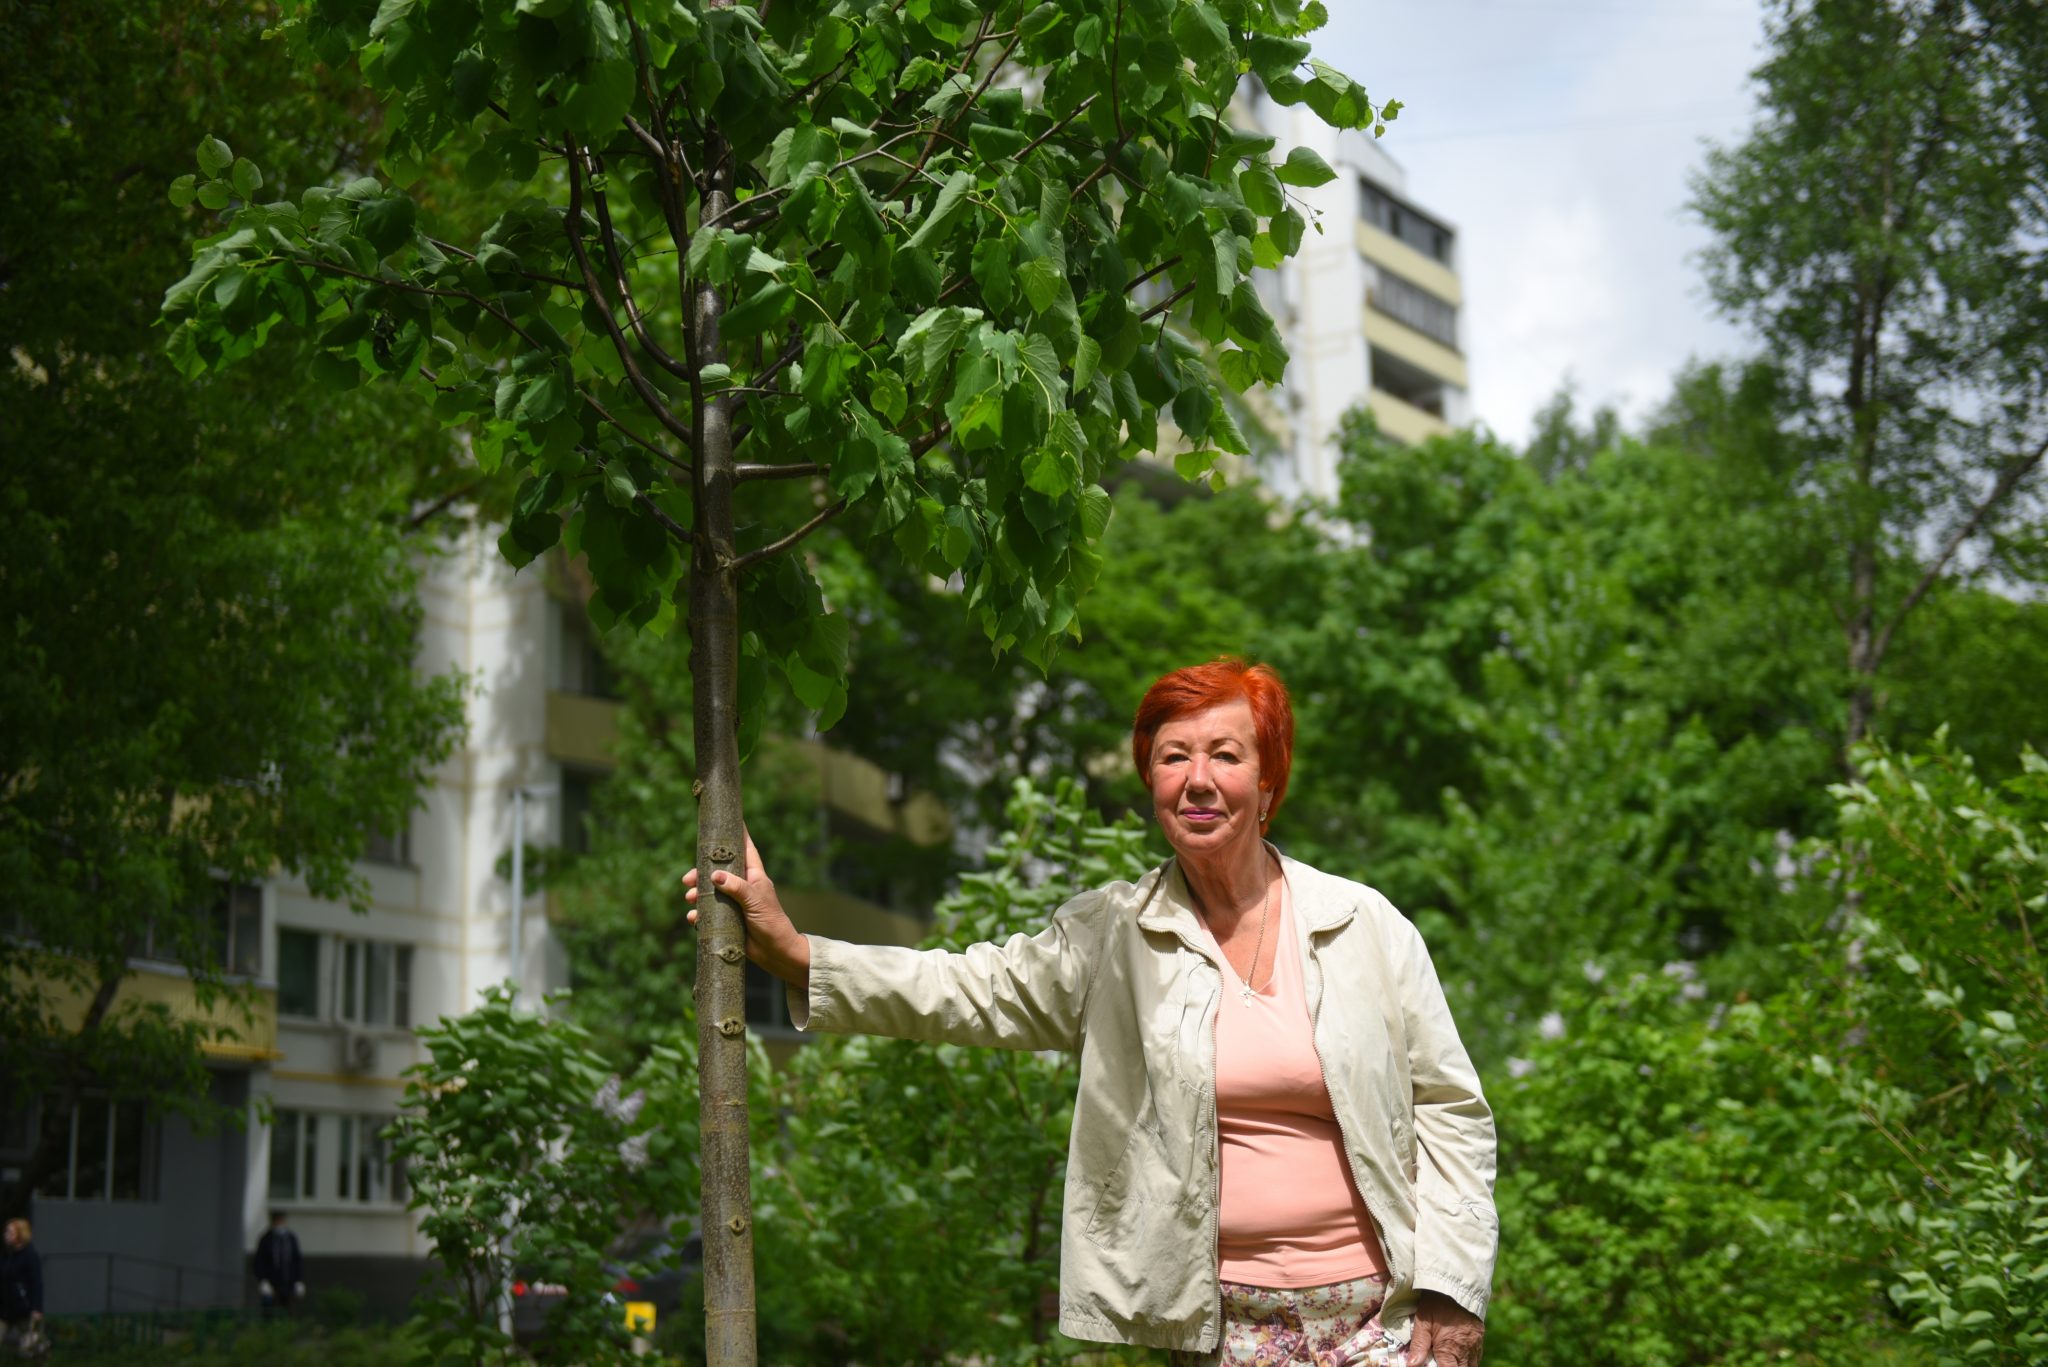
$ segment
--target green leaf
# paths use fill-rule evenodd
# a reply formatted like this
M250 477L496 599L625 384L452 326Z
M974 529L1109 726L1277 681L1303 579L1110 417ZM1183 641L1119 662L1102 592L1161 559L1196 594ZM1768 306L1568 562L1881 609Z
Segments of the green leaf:
M1101 360L1102 350L1100 344L1091 337L1083 336L1077 347L1073 368L1073 389L1079 391L1087 389L1096 375Z
M967 196L974 184L974 176L966 170L959 170L950 176L938 193L930 210L907 244L911 249L930 250L940 244L968 206Z
M1060 375L1061 366L1050 339L1041 334L1034 333L1027 336L1018 349L1018 363L1031 384L1034 395L1043 405L1048 415L1064 406L1066 386Z
M1323 185L1335 178L1335 172L1314 150L1297 146L1290 150L1283 164L1275 172L1277 180L1283 184L1310 188Z
M184 208L193 203L196 197L196 178L193 174L187 173L176 178L171 182L168 191L169 202L175 207Z
M1261 217L1269 217L1278 213L1285 207L1283 193L1273 168L1264 159L1255 159L1239 174L1239 188L1247 208Z
M232 165L231 179L236 193L246 201L252 201L256 192L264 183L261 171L248 157L238 158Z
M1092 543L1100 541L1112 520L1114 504L1109 494L1101 486L1091 484L1081 490L1079 498L1079 520L1085 540Z
M208 136L201 140L196 149L197 160L202 173L210 177L219 177L231 167L234 159L228 144L216 137Z
M1057 498L1073 490L1078 483L1080 475L1078 463L1073 454L1063 448L1049 444L1034 451L1025 458L1024 469L1026 486L1051 498Z
M482 112L489 104L497 73L497 63L480 51L467 50L457 55L452 65L450 81L450 109L456 118L466 122Z
M371 39L381 39L393 26L406 18L415 6L416 0L383 0L370 24L368 34Z
M622 58L590 63L562 107L562 116L572 130L598 136L606 135L621 126L635 95L635 76L632 61Z
M1178 5L1170 26L1183 55L1201 65L1223 61L1230 56L1231 49L1228 30L1214 10L1201 0Z
M997 162L1011 159L1031 141L1023 132L990 124L978 124L968 130L968 140L976 156L987 162Z
M199 203L205 208L218 211L225 208L231 200L231 189L224 181L211 181L199 187L196 197Z
M720 321L721 334L726 340L737 341L752 337L788 316L795 304L796 297L791 285L772 280L728 310Z
M1044 313L1061 297L1065 287L1065 275L1058 262L1049 257L1042 256L1025 261L1017 267L1016 277L1035 313Z
M410 240L413 232L417 206L410 196L400 193L392 193L381 198L367 201L360 206L357 217L357 228L380 255L389 255Z
M875 412L892 425L900 423L905 415L907 404L907 391L903 381L894 371L884 369L876 371L870 383L869 400Z

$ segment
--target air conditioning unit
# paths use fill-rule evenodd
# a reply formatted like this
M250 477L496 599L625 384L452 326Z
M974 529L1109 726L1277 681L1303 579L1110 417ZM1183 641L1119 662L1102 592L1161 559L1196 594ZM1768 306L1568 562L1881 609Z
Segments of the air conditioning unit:
M342 1071L359 1073L373 1071L377 1062L377 1041L370 1033L349 1028L340 1038L340 1066Z

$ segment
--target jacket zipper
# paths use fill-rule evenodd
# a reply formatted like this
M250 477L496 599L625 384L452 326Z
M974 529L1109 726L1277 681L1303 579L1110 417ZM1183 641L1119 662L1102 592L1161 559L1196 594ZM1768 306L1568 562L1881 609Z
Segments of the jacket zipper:
M1351 1135L1345 1124L1344 1109L1333 1102L1332 1112L1344 1145L1345 1157L1356 1187L1372 1221L1390 1274L1390 1292L1401 1280L1393 1248L1386 1235L1386 1220L1374 1203L1370 1185L1362 1181L1356 1163ZM1320 1013L1327 986L1320 962L1319 948L1312 934L1309 938L1309 955L1316 969L1317 985L1314 1008L1311 1014L1311 1041L1323 1077L1327 1080L1331 1074L1322 1052L1319 1035Z

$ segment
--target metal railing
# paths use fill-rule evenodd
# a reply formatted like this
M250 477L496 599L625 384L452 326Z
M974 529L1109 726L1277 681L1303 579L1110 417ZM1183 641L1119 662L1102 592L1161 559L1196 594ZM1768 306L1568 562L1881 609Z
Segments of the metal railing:
M245 1302L244 1278L239 1270L231 1276L214 1269L113 1252L49 1253L42 1256L46 1268L55 1264L101 1265L97 1282L101 1289L100 1314L137 1310L242 1309ZM165 1273L169 1273L170 1293L164 1294ZM86 1284L86 1278L80 1277L73 1284Z

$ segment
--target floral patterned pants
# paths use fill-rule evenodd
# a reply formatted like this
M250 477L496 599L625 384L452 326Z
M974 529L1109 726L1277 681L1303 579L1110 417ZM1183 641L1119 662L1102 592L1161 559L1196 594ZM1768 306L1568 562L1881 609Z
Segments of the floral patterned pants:
M1218 1348L1207 1353L1179 1352L1171 1353L1172 1367L1396 1367L1405 1361L1405 1347L1390 1343L1379 1325L1378 1313L1385 1296L1385 1279L1368 1277L1318 1287L1296 1288L1262 1288L1225 1281L1222 1285L1223 1334Z

